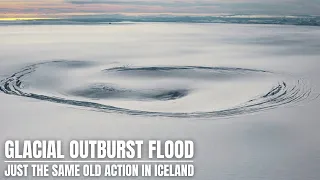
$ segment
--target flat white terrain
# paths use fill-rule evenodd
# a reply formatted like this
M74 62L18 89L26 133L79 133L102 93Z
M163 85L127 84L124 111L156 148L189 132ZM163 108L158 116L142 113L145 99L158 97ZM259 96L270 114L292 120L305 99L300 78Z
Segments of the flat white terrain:
M63 25L1 26L0 34L0 136L2 145L7 139L59 139L67 141L73 139L192 139L196 144L196 155L195 159L196 175L193 179L232 180L313 180L320 179L320 130L319 112L320 102L316 98L320 90L320 27L274 25L198 24L160 23L129 23L127 24L95 25ZM1 148L0 170L5 168L3 148Z

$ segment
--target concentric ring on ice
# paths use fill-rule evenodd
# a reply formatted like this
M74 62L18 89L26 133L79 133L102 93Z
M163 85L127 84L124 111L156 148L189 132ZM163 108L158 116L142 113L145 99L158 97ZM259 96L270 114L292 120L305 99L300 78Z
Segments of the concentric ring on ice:
M119 113L131 115L172 117L195 118L203 118L226 117L257 112L295 103L314 97L311 86L305 81L285 75L262 70L228 67L184 66L167 66L135 67L121 66L105 68L103 65L80 61L53 61L35 64L26 67L4 79L0 83L0 89L3 93L74 106L110 113Z

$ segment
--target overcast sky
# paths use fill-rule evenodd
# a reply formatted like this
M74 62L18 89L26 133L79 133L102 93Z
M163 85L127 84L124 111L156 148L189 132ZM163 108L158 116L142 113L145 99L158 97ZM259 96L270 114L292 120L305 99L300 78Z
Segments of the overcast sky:
M220 14L244 14L267 15L320 15L320 0L0 0L0 16L10 17L11 16L55 16L93 14L116 14L120 13L127 14L171 14L193 14L197 15Z

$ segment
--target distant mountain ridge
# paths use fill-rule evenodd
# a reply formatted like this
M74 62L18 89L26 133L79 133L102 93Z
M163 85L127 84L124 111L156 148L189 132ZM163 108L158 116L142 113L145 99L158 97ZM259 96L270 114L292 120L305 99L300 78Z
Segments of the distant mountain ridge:
M320 26L320 16L272 16L250 15L235 15L213 16L174 16L170 15L152 16L128 16L120 15L114 14L116 15L84 16L74 16L65 18L51 19L41 19L27 20L5 21L0 21L0 25L43 25L47 24L49 25L53 25L82 24L106 24L110 23L133 22L169 22L192 23L222 23L245 24L269 24L292 25L316 26Z

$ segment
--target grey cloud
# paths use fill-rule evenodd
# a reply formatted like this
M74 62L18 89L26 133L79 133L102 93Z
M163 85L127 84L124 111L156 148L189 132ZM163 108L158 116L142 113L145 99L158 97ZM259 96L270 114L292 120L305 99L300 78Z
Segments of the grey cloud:
M75 4L80 4L84 5L89 4L104 4L123 5L127 5L136 6L133 8L137 8L137 6L158 6L163 7L165 12L169 12L200 13L218 13L241 14L254 14L277 15L320 15L320 0L298 0L280 1L266 0L254 1L250 0L236 1L227 0L229 1L219 1L221 0L213 1L202 0L196 1L169 1L171 0L163 1L158 0L153 1L147 0L134 0L130 1L126 0L121 0L117 1L113 0L64 0L68 3ZM137 9L138 13L139 10L144 12L146 10Z
M67 0L66 2L73 4L109 4L128 5L133 5L154 6L173 7L184 7L203 6L207 6L220 5L217 3L199 2L192 2L174 1L166 1L168 2L160 1L130 1L122 0L124 1L100 0Z

